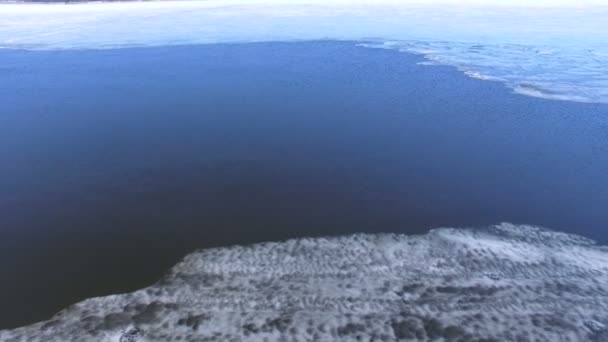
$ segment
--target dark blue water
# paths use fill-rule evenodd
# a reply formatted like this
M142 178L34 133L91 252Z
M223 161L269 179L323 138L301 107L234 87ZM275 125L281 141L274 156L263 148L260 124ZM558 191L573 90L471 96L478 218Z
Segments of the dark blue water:
M59 309L82 298L132 290L150 284L181 257L196 248L306 236L369 232L420 233L437 226L480 226L504 221L542 225L608 242L608 106L552 101L515 95L499 83L469 79L453 68L416 65L422 58L393 51L356 47L354 43L315 42L52 52L0 51L0 276L0 328L9 327L47 318Z

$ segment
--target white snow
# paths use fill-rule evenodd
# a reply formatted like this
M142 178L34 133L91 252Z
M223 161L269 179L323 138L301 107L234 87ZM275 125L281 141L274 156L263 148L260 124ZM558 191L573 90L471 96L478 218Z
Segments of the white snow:
M602 341L608 334L608 248L581 237L529 226L504 224L481 229L440 228L419 236L389 234L300 239L251 245L201 250L189 255L169 271L166 277L155 285L132 293L89 299L65 309L50 320L11 330L0 331L0 341L106 341L110 342L179 341L374 341L421 340L468 341L491 338L501 341Z

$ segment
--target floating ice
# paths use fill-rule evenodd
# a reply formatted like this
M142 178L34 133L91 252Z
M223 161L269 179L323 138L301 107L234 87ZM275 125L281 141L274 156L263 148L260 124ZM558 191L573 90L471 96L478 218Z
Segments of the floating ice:
M155 285L132 293L89 299L65 309L50 320L12 330L0 331L0 340L4 342L73 341L141 342L146 341L375 341L418 340L471 341L489 340L508 341L604 341L608 334L608 248L581 237L528 226L502 224L486 229L436 229L425 235L411 236L392 234L300 239L283 242L202 250L189 255Z
M233 42L310 40L327 39L362 41L368 42L367 46L383 47L424 54L430 63L453 65L473 77L504 82L517 93L553 99L600 103L608 103L608 0L569 1L536 0L533 6L526 5L529 1L504 0L476 1L437 0L426 2L417 1L311 0L274 0L266 2L235 0L161 2L62 4L0 4L0 49L91 49Z

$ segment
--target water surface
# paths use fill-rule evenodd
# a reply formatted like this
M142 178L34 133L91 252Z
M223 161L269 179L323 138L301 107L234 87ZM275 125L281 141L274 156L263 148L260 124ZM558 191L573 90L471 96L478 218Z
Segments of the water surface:
M0 275L0 328L11 327L46 318L67 304L92 296L132 290L150 284L181 257L196 248L307 236L370 232L420 233L437 226L480 226L504 221L540 225L587 236L605 243L608 214L608 105L543 100L514 94L501 83L468 78L452 67L417 65L423 58L390 50L363 48L352 42L311 42L307 43L271 43L78 51L0 51Z

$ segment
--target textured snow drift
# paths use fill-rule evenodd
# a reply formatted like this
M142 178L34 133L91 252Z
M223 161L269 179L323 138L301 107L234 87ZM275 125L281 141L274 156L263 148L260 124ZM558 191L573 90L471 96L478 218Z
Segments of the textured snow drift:
M454 65L472 77L502 81L518 93L546 98L587 102L608 103L608 32L608 0L569 1L480 0L476 1L440 0L429 1L353 0L273 0L266 2L238 0L207 0L133 3L92 3L72 5L56 4L0 4L0 49L92 49L232 42L281 41L330 39L373 42L373 46L380 46L424 54L433 63Z
M191 254L173 268L163 280L150 287L128 294L89 299L65 309L50 320L14 330L0 331L0 341L132 341L352 341L439 340L452 341L606 341L608 334L608 248L581 237L528 226L503 224L486 229L472 230L444 228L433 230L426 235L410 236L392 234L300 239L283 242L202 250Z

